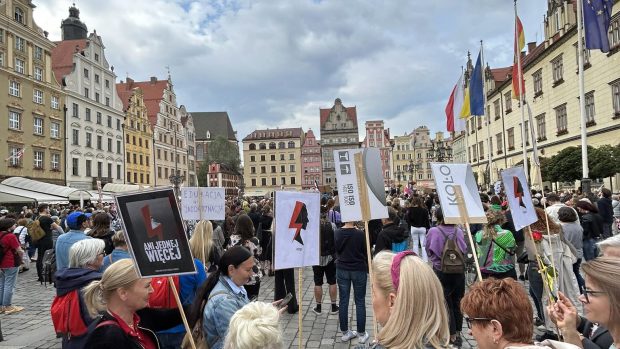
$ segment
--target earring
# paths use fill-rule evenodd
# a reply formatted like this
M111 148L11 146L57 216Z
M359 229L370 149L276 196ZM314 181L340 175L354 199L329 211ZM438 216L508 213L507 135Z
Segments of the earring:
M494 338L494 342L493 340L494 344L498 344L499 342L499 340L495 339Z

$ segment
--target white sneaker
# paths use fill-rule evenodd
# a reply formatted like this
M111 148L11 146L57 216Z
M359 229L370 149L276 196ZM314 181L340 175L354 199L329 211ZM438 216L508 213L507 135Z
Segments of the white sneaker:
M341 335L341 340L342 342L346 342L358 336L356 331L346 330L348 331L344 331L342 337Z
M358 340L359 344L364 344L368 341L369 337L369 336L368 332L366 332L358 334Z

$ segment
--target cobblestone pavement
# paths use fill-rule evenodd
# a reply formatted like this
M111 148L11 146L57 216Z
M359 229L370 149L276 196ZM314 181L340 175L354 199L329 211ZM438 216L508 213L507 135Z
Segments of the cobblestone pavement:
M0 320L5 341L0 343L0 348L61 348L60 340L56 338L49 313L50 305L56 290L51 286L45 287L36 282L36 270L32 269L19 275L15 294L13 300L14 305L24 306L25 310L19 313L7 315L0 315ZM319 316L310 310L314 306L312 268L305 268L303 278L303 286L302 309L303 321L302 332L302 348L335 348L340 349L349 348L357 344L357 339L344 343L340 342L340 332L338 328L338 314L330 314L325 311ZM285 348L298 348L298 314L292 315L286 314L281 318L285 344ZM264 277L260 291L259 300L272 301L273 295L274 277ZM367 330L373 339L372 318L372 307L370 299L370 289L368 288L366 296L367 319L366 324ZM469 336L465 327L463 331L464 343L463 348L475 347L475 341ZM351 303L349 307L350 327L355 330L355 312L351 294ZM324 284L324 301L328 302L327 286ZM329 309L329 304L325 303L323 310Z

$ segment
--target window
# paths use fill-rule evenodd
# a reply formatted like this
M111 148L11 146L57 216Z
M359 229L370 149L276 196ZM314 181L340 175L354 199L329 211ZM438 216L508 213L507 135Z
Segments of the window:
M508 149L509 150L514 150L514 128L509 128L507 131Z
M512 100L511 91L509 91L504 94L505 104L505 113L508 114L512 111Z
M91 109L89 108L85 108L85 120L87 121L91 121Z
M291 185L295 185L296 183L295 177L290 177L290 183Z
M496 120L499 119L500 119L501 115L500 104L500 100L498 99L493 102L494 106L494 116Z
M275 158L275 154L271 154L273 155L270 155L270 159L271 161L275 161L276 157Z
M117 140L117 154L121 154L122 147L121 142L120 140ZM148 164L148 155L147 157L147 166Z
M52 170L60 170L60 154L58 153L52 153L51 156L51 166Z
M39 117L34 117L33 120L34 120L33 125L33 133L37 135L43 135L44 133L43 129L44 131L43 119Z
M536 126L538 138L538 141L542 141L547 139L546 136L546 128L545 115L543 112L543 114L536 116Z
M260 143L259 145L259 149L261 150L265 150L266 148L266 144L264 143Z
M260 161L263 162L265 161L265 155L261 155L260 157Z
M110 88L110 81L106 79L105 82L105 88Z
M585 95L585 100L586 122L586 126L591 126L595 125L595 108L594 93L593 91L586 94Z
M279 142L278 144L278 148L280 149L284 149L286 146L285 142Z
M43 91L36 89L34 89L33 94L33 102L39 104L43 104L44 98Z
M284 161L285 159L285 154L280 154L280 161Z
M118 165L117 163L116 170L117 170L116 173L116 178L120 180L121 178L121 165ZM143 182L143 174L139 175L141 176L141 182Z
M95 95L95 101L98 102L100 101L100 97L99 93L96 92Z
M562 54L551 61L553 74L554 87L558 85L564 81L563 78L563 65Z
M525 142L526 146L530 144L530 140L529 125L529 121L525 121Z
M0 29L0 43L4 43L5 39L4 38L4 29Z
M83 72L84 78L89 78L89 70L85 68L84 67Z
M122 120L118 119L116 121L116 128L117 130L121 130L121 121Z
M261 178L261 184L262 186L266 186L267 185L266 182L266 178Z
M84 96L87 98L89 98L89 90L88 88L84 88Z
M285 172L285 165L281 165L280 168L280 172L283 173Z
M251 179L251 186L255 187L256 185L256 179Z
M295 165L289 165L289 172L295 172Z
M277 166L273 165L271 167L271 173L276 173L276 167Z
M17 58L15 60L15 70L17 73L24 74L25 70L25 61L21 59Z
M282 185L286 185L286 179L285 177L281 177L280 180L280 184Z
M97 74L95 74L94 79L95 83L96 83L98 84L100 80L100 76Z
M567 126L567 115L566 104L561 105L555 108L556 118L557 134L558 136L564 134L568 133Z
M2 52L0 52L0 67L3 67L4 65L4 53Z
M43 69L39 67L35 67L34 70L34 79L38 81L43 81Z
M112 117L109 115L107 115L107 127L112 128Z
M98 62L99 62L99 54L95 53L94 56L95 61Z
M77 176L79 175L79 159L75 158L73 158L72 161L72 175Z
M497 153L498 154L502 154L503 152L503 135L500 131L500 133L496 134Z
M17 167L21 165L21 159L23 155L23 153L22 148L21 148L14 146L10 146L9 149L9 156L10 154L9 161L9 165L15 167Z
M97 135L97 148L98 150L102 150L102 137L101 135Z
M107 150L109 152L113 152L113 142L112 138L107 138L107 147L108 145Z
M18 7L15 8L14 17L15 21L16 21L22 24L26 24L24 22L24 13L22 9Z
M484 142L482 141L481 140L478 144L479 152L481 161L483 158L484 160Z
M250 143L249 146L249 150L256 150L256 145L254 143ZM209 138L211 137L206 137Z
M9 128L15 130L20 130L21 128L21 114L17 112L11 111L9 111Z
M12 80L10 81L9 82L9 94L13 96L19 97L20 95L20 84L17 82Z
M57 96L51 96L51 107L54 109L58 110L59 108L59 97Z
M294 160L295 159L294 154L289 154L289 160Z
M269 145L269 149L276 149L276 143L274 142L270 142Z
M289 141L288 144L288 148L294 148L295 146L295 142L293 141Z
M78 104L74 103L72 105L72 116L78 118L79 116L79 108Z
M96 115L96 123L100 125L102 124L102 116L101 112L97 112Z
M110 106L110 99L109 97L105 97L105 104L106 106Z
M50 125L50 137L53 138L60 138L60 123L56 122L51 122Z
M620 46L620 17L616 16L611 22L609 28L609 44L611 50Z
M277 186L277 179L275 178L271 178L271 185L275 186L276 184Z
M86 134L86 147L91 148L92 148L92 133L88 132Z
M43 49L41 47L37 46L35 46L34 54L34 58L38 60L42 60L43 58Z
M583 47L584 59L583 64L584 62L584 69L590 66L589 57L590 59L590 50L587 49L585 45L585 40L583 40ZM573 45L575 49L575 57L576 61L575 61L578 68L579 62L579 60L578 43L573 44Z
M264 174L266 173L266 168L265 166L261 166L261 172L259 173Z
M92 177L92 160L87 160L89 159L85 160L86 164L85 166L86 176L88 177Z
M79 130L73 129L72 130L72 145L79 145Z
M616 118L620 117L620 80L616 80L615 82L611 83L612 97L612 101L614 113L614 118Z
M25 52L25 39L22 38L18 36L15 36L15 49L18 51Z
M542 90L542 68L534 72L532 76L534 84L534 96L536 97L542 95L543 91Z
M255 162L255 156L253 155L251 156L250 157L250 162ZM202 149L200 148L199 148L197 149Z
M133 153L132 155L133 163L136 164L137 164L137 154Z

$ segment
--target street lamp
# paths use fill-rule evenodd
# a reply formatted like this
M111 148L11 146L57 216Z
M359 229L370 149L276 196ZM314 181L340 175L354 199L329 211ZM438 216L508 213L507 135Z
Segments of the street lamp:
M176 194L178 198L179 192L179 187L182 182L183 182L184 178L184 177L179 175L178 170L177 142L176 133L176 132L174 132L174 152L173 156L174 158L175 168L174 172L169 178L170 181L175 191L175 196ZM171 131L168 131L167 134L171 134Z
M448 161L451 159L452 155L452 148L444 143L444 141L440 140L439 141L431 143L431 149L429 150L432 158L436 158L437 163L438 162L444 162L444 160Z

